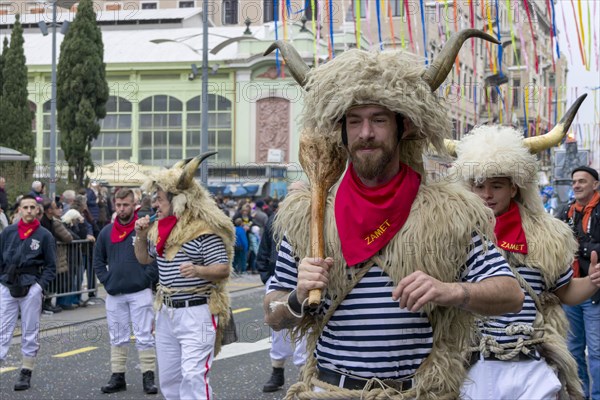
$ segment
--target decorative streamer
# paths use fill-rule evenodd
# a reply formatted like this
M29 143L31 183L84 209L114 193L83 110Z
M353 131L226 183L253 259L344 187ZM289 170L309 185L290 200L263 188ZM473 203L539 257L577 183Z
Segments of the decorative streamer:
M376 6L377 29L378 33L379 49L383 51L383 43L381 31L381 7L380 0L375 0Z
M333 0L328 0L328 4L329 6L328 10L329 22L330 46L330 51L329 56L332 60L335 56L333 26L334 23L333 18Z
M405 9L406 13L406 18L408 22L409 37L411 48L413 53L415 53L415 46L413 41L413 37L411 23L410 16L411 18L409 7L409 0L404 0Z
M278 32L278 12L279 6L278 1L273 1L274 12L273 14L274 18L275 40L278 40L279 37ZM279 49L276 49L276 66L277 76L282 76L281 59L280 61L279 54Z
M445 0L444 3L444 18L443 18L445 21L445 32L446 38L444 39L448 40L451 34L450 30L447 15L448 17L448 0Z
M313 36L314 37L313 42L314 64L315 67L317 67L319 63L318 54L318 35L316 25L316 18L318 11L315 6L315 0L310 0L311 10L312 10L311 15L311 21Z
M406 45L404 27L406 25L402 25L400 29L401 45L403 50L407 49L406 48ZM401 20L404 21L406 13L405 12L405 4L402 0L401 9Z
M553 43L554 39L554 35L553 16L550 6L550 0L546 0L547 11L549 16L551 16L551 17L550 21L552 25L550 31L550 45L551 57L553 69L554 73L556 70L555 61L553 49L554 47Z
M503 113L505 105L505 102L501 91L499 87L497 86L494 87L497 93L499 101L498 109L499 123L501 126L503 123Z
M572 10L573 10L573 14L575 21L575 25L577 33L579 47L580 53L582 60L583 65L586 65L584 50L581 36L582 36L583 32L580 32L580 27L577 20L577 15L573 1L574 0L571 0ZM581 26L581 29L583 29L583 26Z
M290 0L281 0L281 19L283 31L283 35L284 41L287 41L288 39L287 24L287 20L289 16L289 14L286 15L287 10L287 4L285 4L285 2Z
M361 21L360 4L360 0L352 0L352 7L353 15L355 26L357 48L361 49Z
M550 1L550 3L552 10L552 23L553 35L556 39L556 48L557 58L560 59L560 55L559 42L556 31L556 13L554 3L554 1ZM566 36L566 31L565 34Z
M388 1L387 5L389 22L391 38L392 45L394 49L396 48L395 35L394 31L393 16L392 8L391 3L392 0L388 0Z
M531 40L533 44L535 67L536 74L540 73L539 72L539 66L537 52L536 40L534 36L534 32L531 18L531 14L528 3L528 0L523 0L524 6L525 6L525 10L527 15L530 28L531 36Z
M425 65L428 65L429 63L428 57L427 40L425 20L424 1L425 0L420 0L420 7L421 19L423 35L424 53L425 61Z
M372 32L371 25L370 9L368 0L362 0L360 1L365 1L366 24L367 32L367 38L369 42L370 49L373 49L373 45L374 43L371 32Z
M600 44L597 34L598 24L594 24L594 38L595 46L593 46L595 50L596 66L596 71L600 71L600 51L599 53ZM598 2L594 2L594 9L593 14L594 16L593 20L598 20L597 13L597 7Z
M578 6L579 22L580 24L579 25L581 28L581 39L583 48L585 48L585 38L583 21L582 8L581 0L578 0ZM572 2L574 1L572 0L571 0Z
M495 0L496 19L497 33L497 38L500 43L502 43L501 32L501 30L499 18L499 0ZM503 49L502 44L496 46L497 48L497 61L498 69L501 77L503 75L502 70L503 53Z
M526 137L528 137L529 136L528 123L527 109L528 95L528 87L526 86L524 87L523 96L523 108L524 114L523 112L524 118L524 132Z
M520 37L521 49L521 54L524 61L525 65L528 70L530 69L529 64L529 59L525 40L522 33L521 24L517 24L518 33L519 39Z
M516 41L515 36L514 25L512 19L511 11L510 0L506 0L506 6L507 12L508 22L510 29L512 47L514 55L514 64L519 66L521 65L519 57L518 57Z
M591 21L590 6L588 1L587 6L588 26L588 51L586 59L586 71L590 71L592 53L591 52L592 35L591 32Z
M565 13L564 9L563 2L560 2L561 6L561 11L563 22L564 32L566 39L570 62L571 64L573 63L573 59L570 41L569 39L567 26L566 21Z
M549 130L552 124L552 98L553 100L552 91L553 93L552 88L550 85L548 88L548 126Z
M453 4L454 18L454 31L458 33L458 24L457 11L458 5L457 0L454 0ZM458 74L460 74L460 63L459 56L458 54L455 60L455 67Z
M440 3L436 1L435 6L436 10L435 11L436 17L438 21L438 36L442 45L442 47L446 40L446 38L443 27L441 22L442 18L440 7Z

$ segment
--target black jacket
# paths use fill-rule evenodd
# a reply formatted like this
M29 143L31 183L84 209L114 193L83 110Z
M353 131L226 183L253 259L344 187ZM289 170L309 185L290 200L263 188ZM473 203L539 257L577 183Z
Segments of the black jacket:
M256 265L261 277L262 282L266 284L268 280L275 272L275 267L278 253L276 244L273 239L272 225L274 218L273 214L268 220L260 242L259 248L256 261Z
M592 251L596 251L600 258L600 204L593 209L590 224L590 228L587 233L584 233L582 224L583 214L575 211L572 218L568 218L568 212L572 203L563 208L557 213L557 217L570 225L579 243L579 248L577 256L579 261L580 273L582 277L588 276ZM594 304L600 304L600 290L591 298Z
M51 233L41 226L29 237L24 240L20 239L18 232L17 224L12 224L3 230L0 236L0 283L7 285L9 280L8 271L12 266L17 266L17 273L21 269L18 280L19 286L27 286L37 282L44 290L55 277L56 271L56 243Z

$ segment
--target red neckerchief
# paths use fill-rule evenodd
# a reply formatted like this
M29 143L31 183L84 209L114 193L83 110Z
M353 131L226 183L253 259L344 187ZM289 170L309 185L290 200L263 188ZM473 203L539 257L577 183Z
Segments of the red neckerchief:
M508 210L503 214L496 217L495 233L497 240L497 246L506 251L514 253L528 254L528 248L525 233L522 226L522 222L518 205L512 199Z
M31 236L35 231L39 228L40 224L39 220L36 218L30 223L25 223L21 218L18 222L18 233L21 240L24 240Z
M574 212L583 213L582 224L582 229L585 234L588 230L589 221L593 210L600 202L600 193L594 192L592 199L585 206L581 205L576 202L572 204L568 212L568 216L570 219L573 218Z
M164 248L167 240L172 230L177 222L177 217L173 216L168 216L158 220L158 236L157 240L156 245L157 254L162 257Z
M340 238L343 255L348 266L353 266L371 258L389 242L403 226L409 216L410 210L418 192L421 180L420 175L408 166L401 163L399 173L389 182L376 187L367 187L360 181L351 164L346 172L338 189L335 201L335 214L337 227Z
M135 222L138 218L135 212L132 220L128 224L124 225L120 224L118 216L114 221L112 229L110 238L112 243L117 243L121 242L134 230L135 226Z

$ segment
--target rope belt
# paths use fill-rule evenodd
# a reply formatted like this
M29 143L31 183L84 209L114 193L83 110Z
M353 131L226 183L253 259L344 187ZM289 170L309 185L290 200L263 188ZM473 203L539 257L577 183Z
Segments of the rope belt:
M182 306L182 301L178 300L173 300L173 295L187 294L204 297L204 304L206 304L215 285L209 285L201 287L193 287L171 288L159 284L157 287L157 292L154 304L155 311L160 311L163 304L171 308L179 308L184 306L199 305L202 300L193 300L186 303L184 300Z
M506 343L501 344L497 342L495 338L491 336L483 336L480 341L478 346L469 348L470 353L477 353L485 359L494 359L504 361L514 359L522 354L529 359L539 359L534 346L545 342L545 338L528 339L518 338L516 342ZM512 324L503 329L497 330L505 332L509 336L513 336L519 334L532 335L535 331L541 329L536 329L529 325L521 324Z

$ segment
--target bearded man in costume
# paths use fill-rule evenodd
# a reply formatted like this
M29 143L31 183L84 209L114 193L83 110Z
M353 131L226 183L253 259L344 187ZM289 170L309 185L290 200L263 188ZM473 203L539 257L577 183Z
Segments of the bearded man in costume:
M136 256L140 263L149 263L156 260L158 264L159 282L155 304L156 315L156 349L161 391L166 399L212 399L208 376L214 357L218 354L224 329L229 322L229 300L225 288L231 269L235 239L234 229L230 220L218 207L207 191L194 180L194 174L201 162L213 152L185 161L181 161L171 168L154 174L142 187L145 191L152 192L157 213L157 222L152 224L149 215L136 221L137 240L135 246Z
M583 96L554 130L542 137L524 138L522 133L509 127L493 126L479 126L457 144L458 158L449 173L450 177L460 177L493 211L496 218L495 231L497 247L509 263L511 268L524 290L525 299L522 311L482 320L480 324L479 342L472 350L472 366L460 398L471 399L487 398L491 392L498 399L557 399L583 399L576 365L566 346L566 333L568 325L560 304L576 305L586 300L595 293L600 285L600 264L597 272L585 278L574 278L571 266L578 246L568 225L546 213L538 189L537 172L539 168L534 154L560 143L585 96ZM515 376L525 377L515 380Z
M466 30L452 37L434 64L425 73L419 66L423 61L403 51L368 52L356 49L348 51L314 70L297 63L300 58L292 47L283 42L276 43L293 75L306 89L303 134L321 135L323 142L334 141L341 151L346 151L350 162L343 177L329 193L326 204L324 234L328 258L309 258L311 247L309 229L311 198L307 190L290 194L279 208L274 227L280 246L275 273L264 302L267 323L276 330L291 328L298 335L307 335L308 358L301 381L290 388L287 399L333 398L456 399L466 372L462 351L474 322L472 312L487 315L519 311L524 297L505 261L486 237L492 237L491 213L477 197L459 185L445 182L431 183L425 181L422 154L429 144L442 149L444 137L450 132L447 110L433 93L445 79L464 40L473 36L495 40L477 30ZM316 311L305 308L308 291L320 288L327 293Z

